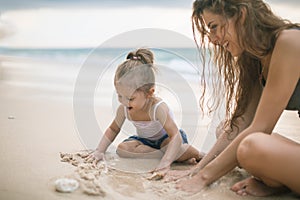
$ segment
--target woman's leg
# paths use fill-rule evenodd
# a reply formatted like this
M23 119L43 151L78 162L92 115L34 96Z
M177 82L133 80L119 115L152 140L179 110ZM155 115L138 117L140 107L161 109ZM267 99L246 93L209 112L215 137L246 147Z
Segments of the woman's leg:
M244 139L239 146L237 153L237 158L240 165L242 167L257 178L249 178L236 184L231 189L241 195L267 196L283 190L287 187L295 192L300 193L300 144L279 135L275 134L270 135L262 133L253 133Z
M160 158L163 156L163 152L162 152L159 150L151 147L147 145L145 145L141 142L137 140L131 140L129 141L125 141L119 144L117 148L117 153L120 157L133 158Z

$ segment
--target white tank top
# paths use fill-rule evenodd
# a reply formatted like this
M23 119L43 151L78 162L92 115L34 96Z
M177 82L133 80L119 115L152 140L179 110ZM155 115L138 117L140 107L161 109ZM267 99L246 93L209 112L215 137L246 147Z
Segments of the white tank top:
M165 128L164 130L163 126L158 119L157 121L155 115L157 107L162 103L163 103L163 101L159 101L159 102L153 105L153 120L149 121L134 121L129 119L126 107L124 106L125 117L131 122L132 122L134 126L135 126L137 131L137 135L140 137L145 138L152 140L157 140L161 138L163 136L167 134ZM173 114L169 108L169 113L173 120Z

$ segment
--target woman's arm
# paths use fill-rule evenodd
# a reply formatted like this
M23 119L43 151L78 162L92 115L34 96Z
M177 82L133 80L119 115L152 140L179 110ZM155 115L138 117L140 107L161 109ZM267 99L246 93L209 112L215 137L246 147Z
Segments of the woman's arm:
M247 128L250 124L253 119L261 94L262 90L260 83L257 83L252 92L252 97L246 110L242 117L238 118L237 121L238 127L233 127L232 131L229 137L228 132L229 130L224 129L223 124L225 122L221 122L216 129L216 132L217 140L213 146L209 151L201 160L198 164L189 170L184 171L180 170L180 171L176 170L171 172L169 175L168 179L169 181L173 180L177 180L184 177L188 176L192 176L196 174L209 163L217 157L234 139L238 134L239 133Z
M250 134L256 132L263 132L269 134L271 134L281 114L285 108L293 92L300 77L300 39L300 31L291 30L282 32L277 41L270 62L266 86L263 92L254 117L253 121L250 126L237 136L234 140L217 158L212 161L197 174L198 178L203 181L203 185L207 185L221 177L238 165L238 163L236 155L238 146L243 139Z
M249 126L253 119L261 94L262 90L261 86L258 82L257 84L252 91L252 97L247 108L242 116L237 119L237 123L238 127L233 127L232 131L230 133L230 137L228 134L229 128L223 127L223 122L221 122L219 126L216 129L217 141L209 151L194 168L190 169L193 171L191 173L192 175L198 172L221 153L233 140L240 132L244 130Z

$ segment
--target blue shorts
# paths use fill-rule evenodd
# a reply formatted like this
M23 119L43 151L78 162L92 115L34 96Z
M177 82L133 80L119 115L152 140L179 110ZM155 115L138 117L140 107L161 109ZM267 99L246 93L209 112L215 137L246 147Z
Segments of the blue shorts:
M160 139L156 140L152 140L145 138L144 138L134 135L135 136L131 136L123 141L124 142L128 141L137 140L141 142L145 145L149 146L156 149L160 149L161 148L161 144L162 144L164 140L168 138L168 136L167 134L163 136ZM185 132L184 131L180 129L179 131L181 135L183 142L183 144L188 143L187 137Z

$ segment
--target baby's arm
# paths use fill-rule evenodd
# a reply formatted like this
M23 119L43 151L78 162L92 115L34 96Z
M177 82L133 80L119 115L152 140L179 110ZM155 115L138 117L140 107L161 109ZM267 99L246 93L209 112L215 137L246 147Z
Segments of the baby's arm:
M125 120L124 110L122 106L119 106L118 110L117 111L116 116L112 123L111 124L106 130L97 147L95 151L88 157L88 161L90 161L94 160L95 163L103 159L104 154L109 146L114 140L120 131L121 128Z
M172 162L176 160L178 156L178 154L181 148L182 143L182 139L178 128L176 124L170 115L168 106L164 103L163 103L158 106L158 107L156 111L156 115L158 120L160 121L167 133L169 137L169 142L165 153L156 169L156 171L158 171L162 170L166 173L169 169Z

